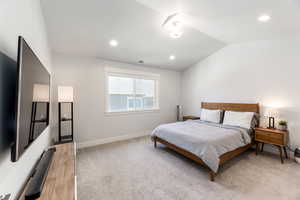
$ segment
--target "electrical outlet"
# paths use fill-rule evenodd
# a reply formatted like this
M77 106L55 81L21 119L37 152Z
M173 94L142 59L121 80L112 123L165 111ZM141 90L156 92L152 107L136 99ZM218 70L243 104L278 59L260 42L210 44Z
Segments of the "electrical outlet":
M10 200L11 194L7 194L5 195L0 195L0 200Z

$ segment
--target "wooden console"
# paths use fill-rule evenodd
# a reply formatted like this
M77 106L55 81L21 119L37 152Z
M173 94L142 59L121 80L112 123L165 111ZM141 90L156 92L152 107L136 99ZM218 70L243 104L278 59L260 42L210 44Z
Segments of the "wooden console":
M53 160L51 164L41 196L38 200L77 200L76 177L76 171L75 167L76 158L75 160L76 152L75 143L67 143L63 144L56 145L56 151L54 155ZM26 191L26 186L24 191L19 200L25 200L24 196Z

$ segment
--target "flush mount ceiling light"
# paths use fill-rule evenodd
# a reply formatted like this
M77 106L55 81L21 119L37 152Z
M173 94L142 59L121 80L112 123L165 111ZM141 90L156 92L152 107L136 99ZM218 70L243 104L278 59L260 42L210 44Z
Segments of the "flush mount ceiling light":
M181 31L172 31L174 32L170 32L170 34L169 34L171 38L176 38L174 39L179 38L182 36L183 32Z
M269 15L263 14L265 15L262 15L258 17L258 21L265 22L269 21L271 18Z
M109 45L110 43L110 46L114 47L118 46L118 41L114 40L110 40Z
M175 55L170 55L169 58L171 60L175 60L176 56L175 58Z
M181 29L182 29L183 23L182 14L180 13L176 13L167 17L167 18L162 25L165 30L169 33L170 37L175 38L180 38L182 36L183 32Z

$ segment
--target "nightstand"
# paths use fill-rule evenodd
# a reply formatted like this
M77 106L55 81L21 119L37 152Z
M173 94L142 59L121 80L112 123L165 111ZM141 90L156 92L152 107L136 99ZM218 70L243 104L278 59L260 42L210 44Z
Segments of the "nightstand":
M201 117L193 116L183 116L183 121L190 120L199 120L200 118Z
M282 148L284 151L285 157L288 158L287 152L286 150L288 134L288 131L282 131L277 129L259 128L255 128L255 134L256 150L256 154L257 156L259 145L259 143L262 143L261 152L263 151L264 146L265 142L267 144L271 144L277 146L280 154L281 162L283 165L284 161L283 162Z

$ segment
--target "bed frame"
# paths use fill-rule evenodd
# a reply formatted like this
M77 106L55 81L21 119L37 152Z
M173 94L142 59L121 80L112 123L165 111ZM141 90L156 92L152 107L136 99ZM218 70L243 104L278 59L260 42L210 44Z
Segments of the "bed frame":
M259 104L247 104L225 103L216 103L202 102L200 107L207 109L218 109L228 111L252 112L255 112L259 114ZM170 143L158 137L153 137L152 139L154 143L154 147L156 148L157 146L157 142L163 144L169 148L186 157L208 168L209 170L210 180L213 182L216 174L197 156L196 155L189 152ZM220 166L225 163L232 158L244 152L250 148L253 144L253 139L252 142L249 144L226 153L220 156Z

